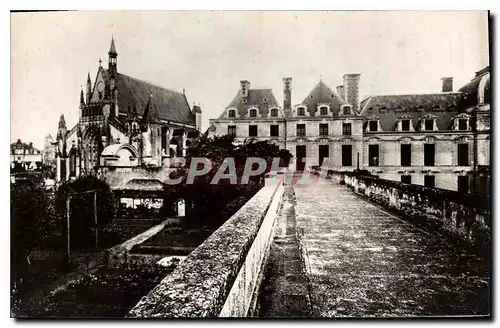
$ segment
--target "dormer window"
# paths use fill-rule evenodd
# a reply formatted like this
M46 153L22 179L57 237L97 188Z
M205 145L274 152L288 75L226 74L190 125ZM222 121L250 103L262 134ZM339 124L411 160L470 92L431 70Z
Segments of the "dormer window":
M470 126L469 115L468 115L464 113L458 115L453 118L453 130L462 131L466 131L470 129Z
M405 119L401 120L401 131L410 131L410 120L408 119Z
M434 126L434 119L425 119L424 123L424 127L425 131L432 131Z
M322 107L320 107L320 114L321 116L325 116L328 115L328 108L324 106Z
M376 120L370 120L369 123L369 131L372 132L376 132L378 129L378 121Z
M298 107L297 110L297 115L300 116L305 116L305 108L303 107Z
M273 117L277 117L278 115L278 109L276 108L272 108L271 111L271 116Z
M346 115L350 115L351 113L351 108L348 106L344 106L343 109L343 114Z
M263 101L265 103L269 102L268 101L267 98L264 98Z
M461 131L469 129L468 128L467 119L458 119L458 130L462 130Z
M257 117L257 110L255 109L250 109L249 114L250 117Z
M231 118L235 118L236 114L236 111L233 109L232 109L228 111L228 117Z

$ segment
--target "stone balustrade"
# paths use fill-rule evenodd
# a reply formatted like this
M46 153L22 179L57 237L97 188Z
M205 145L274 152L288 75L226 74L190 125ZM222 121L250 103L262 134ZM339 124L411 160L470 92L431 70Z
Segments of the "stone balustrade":
M258 293L274 232L275 219L281 202L284 188L282 182L275 180L275 184L267 180L265 186L236 213L196 249L184 259L182 263L146 296L130 311L128 317L133 318L157 318L180 317L206 318L215 317L245 317L253 314Z
M479 248L483 250L489 249L490 245L491 225L491 210L489 197L485 195L475 196L437 188L428 188L420 185L406 184L396 181L381 179L376 177L354 172L336 172L330 171L329 174L334 182L346 185L356 193L363 196L404 217L411 220L415 223L427 226Z

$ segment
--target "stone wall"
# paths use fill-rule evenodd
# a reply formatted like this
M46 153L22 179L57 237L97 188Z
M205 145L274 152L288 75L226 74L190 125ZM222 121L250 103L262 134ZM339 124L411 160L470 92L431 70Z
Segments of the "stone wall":
M225 316L245 317L251 310L256 292L262 278L262 268L266 261L275 220L283 192L283 187L281 183L271 184L267 183L258 193L195 250L170 274L131 310L128 317L133 318L191 317L202 318Z

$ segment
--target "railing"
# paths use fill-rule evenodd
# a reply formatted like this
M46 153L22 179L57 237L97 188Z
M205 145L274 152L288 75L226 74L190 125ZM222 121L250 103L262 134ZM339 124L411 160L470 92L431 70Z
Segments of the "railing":
M194 317L198 318L217 317L245 317L251 315L254 311L258 293L273 236L275 219L281 202L284 188L282 182L268 183L236 213L204 242L183 260L184 261L130 311L128 317L133 318Z
M346 185L355 192L412 221L417 224L421 224L445 233L484 251L490 249L491 225L491 201L489 195L472 195L436 188L428 188L423 186L403 183L396 181L381 179L362 172L340 172L328 171L329 175L333 181Z

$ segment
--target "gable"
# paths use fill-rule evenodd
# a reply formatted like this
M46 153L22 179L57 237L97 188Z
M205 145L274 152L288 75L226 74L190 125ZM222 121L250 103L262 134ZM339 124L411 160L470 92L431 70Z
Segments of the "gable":
M102 67L99 67L93 86L91 95L90 100L92 102L97 102L101 101L104 97L104 91L107 86L107 75L105 71ZM99 95L99 90L103 90L101 92L102 97L100 100Z

